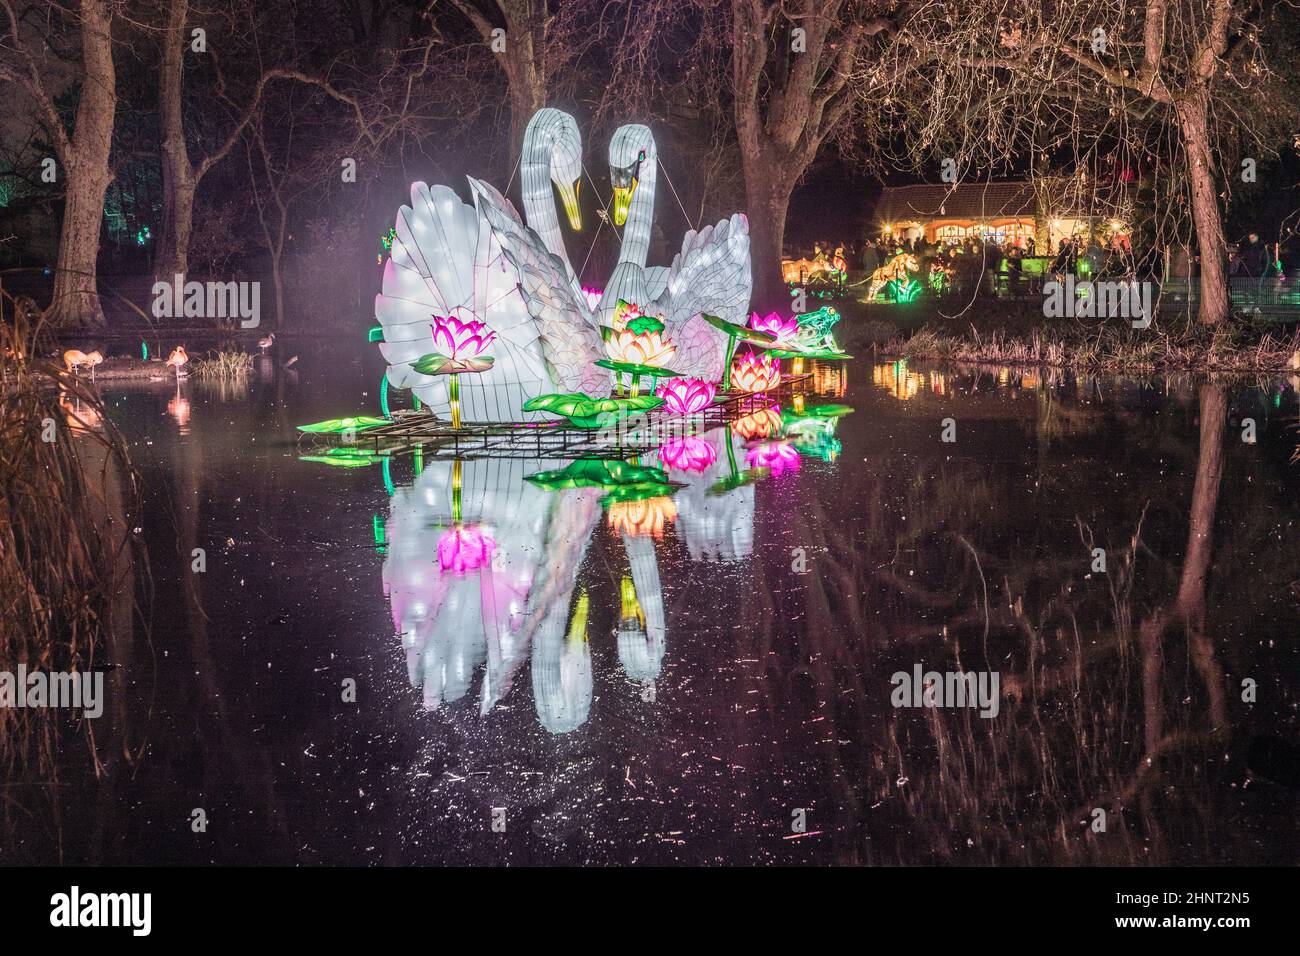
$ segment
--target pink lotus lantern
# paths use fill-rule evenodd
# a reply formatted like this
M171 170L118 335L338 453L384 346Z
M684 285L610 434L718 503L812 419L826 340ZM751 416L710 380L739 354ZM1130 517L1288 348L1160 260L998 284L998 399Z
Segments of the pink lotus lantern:
M496 550L496 543L491 537L483 533L481 529L470 526L457 526L446 531L440 536L437 547L440 568L444 573L449 572L459 576L476 570L490 563Z
M603 296L603 290L585 287L582 290L583 295L590 310L594 312L598 307Z
M660 381L656 389L656 394L665 400L663 408L669 413L681 415L689 415L701 412L712 404L716 393L716 384L694 378L676 377Z
M445 317L434 316L432 326L433 341L436 350L458 365L465 364L468 370L473 370L471 361L483 353L495 340L497 333L489 328L484 322L477 320L463 321L455 317Z
M769 468L774 477L785 472L797 472L800 464L800 457L796 449L788 442L772 442L758 445L747 452L746 460L750 467L758 467Z
M730 384L738 391L750 393L764 392L777 388L781 379L779 359L765 355L754 350L747 350L737 354L730 373Z
M672 469L691 472L703 472L716 461L717 451L711 443L697 436L685 436L666 443L658 449L658 456L665 466Z
M751 329L769 334L776 338L779 342L783 342L793 336L797 331L798 326L795 317L783 317L774 311L765 316L761 316L756 313L752 313L749 325Z

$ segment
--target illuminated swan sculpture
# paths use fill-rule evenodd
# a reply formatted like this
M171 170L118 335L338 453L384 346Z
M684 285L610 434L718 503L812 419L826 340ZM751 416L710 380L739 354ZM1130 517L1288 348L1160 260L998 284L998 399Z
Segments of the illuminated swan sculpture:
M610 374L593 363L606 357L600 327L622 298L663 319L667 337L677 344L674 369L709 381L721 377L727 338L701 317L704 312L743 326L752 287L747 220L742 214L687 234L671 267L646 268L657 166L654 138L646 126L625 126L616 132L610 152L616 223L626 226L619 261L598 305L593 311L565 251L551 183L557 186L571 225L579 227L578 184L581 173L581 140L572 116L544 108L529 122L521 162L526 225L510 202L490 185L470 177L473 205L464 204L448 186L413 184L410 205L400 209L375 313L384 332L380 350L389 363L388 382L397 389L410 388L435 415L450 413L448 376L422 374L412 366L435 351L431 323L433 316L483 321L497 336L488 353L495 361L487 371L460 376L461 419L468 421L517 421L527 400L551 392L582 392L595 397L609 394Z
M391 251L374 309L384 334L380 349L389 365L387 379L394 388L409 388L437 415L451 411L447 376L419 374L411 364L435 351L431 325L433 316L484 321L498 335L489 352L495 363L485 372L461 376L460 395L464 421L516 421L526 400L554 391L587 391L596 395L609 386L609 373L590 366L605 353L589 316L580 323L552 310L536 319L519 293L520 278L489 223L520 220L512 205L494 189L474 189L474 206L464 203L448 186L413 184L410 205L399 209ZM525 210L534 231L530 233L550 268L573 298L586 302L565 252L550 182L557 185L572 226L581 225L576 191L581 171L581 144L573 117L550 109L538 112L528 126L522 162ZM496 204L491 216L483 208L484 202Z
M603 323L608 323L620 299L640 305L643 312L659 315L665 323L665 335L678 345L672 367L685 374L711 381L721 376L727 341L720 331L699 317L704 312L742 326L747 321L752 282L747 218L740 213L698 231L688 231L670 267L646 267L651 234L658 163L654 137L649 127L634 124L618 128L609 148L610 175L614 188L613 221L624 229L619 258L596 311Z

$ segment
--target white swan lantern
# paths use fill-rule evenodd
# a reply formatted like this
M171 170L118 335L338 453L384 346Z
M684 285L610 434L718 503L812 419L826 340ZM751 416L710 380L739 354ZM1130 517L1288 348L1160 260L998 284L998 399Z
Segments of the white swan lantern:
M550 108L536 112L526 131L521 166L524 221L506 198L488 183L469 178L473 205L463 202L448 186L414 183L410 205L400 208L375 310L382 330L381 352L388 363L387 382L396 389L409 389L436 415L450 412L458 378L459 419L468 422L505 422L530 417L521 409L531 400L550 393L580 393L599 400L610 395L611 375L595 363L606 358L602 335L620 300L636 303L643 313L660 317L665 337L678 345L672 367L683 374L714 381L726 362L727 337L700 317L706 313L740 326L745 322L752 285L747 219L739 214L686 235L670 267L647 267L658 163L652 132L640 124L617 129L608 152L614 189L613 221L624 229L618 262L598 303L584 290L566 252L552 185L557 189L571 228L580 229L581 138L575 120L566 113ZM433 333L434 318L482 322L494 334L490 367L469 375L430 374L421 359L438 352Z

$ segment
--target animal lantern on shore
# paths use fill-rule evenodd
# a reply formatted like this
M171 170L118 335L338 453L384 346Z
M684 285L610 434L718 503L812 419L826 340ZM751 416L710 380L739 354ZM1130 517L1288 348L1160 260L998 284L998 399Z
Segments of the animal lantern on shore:
M797 285L817 281L834 282L844 270L836 267L844 264L843 257L838 257L834 260L820 253L816 258L782 259L783 280L788 284Z
M867 296L867 301L873 301L879 292L892 280L896 280L900 286L908 282L911 273L919 271L919 262L916 256L910 253L900 252L891 260L874 271L871 276L871 282Z

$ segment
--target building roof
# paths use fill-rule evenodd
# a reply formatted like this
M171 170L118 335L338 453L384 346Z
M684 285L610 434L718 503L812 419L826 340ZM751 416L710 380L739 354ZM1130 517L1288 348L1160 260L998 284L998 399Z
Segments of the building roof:
M1035 194L1032 184L1022 181L933 185L929 184L883 188L876 210L876 218L885 223L914 220L927 221L943 218L979 220L1006 217L1032 217L1035 212Z

